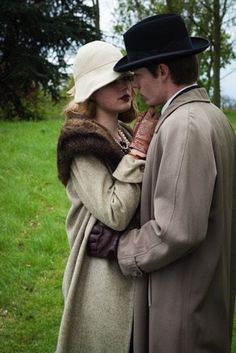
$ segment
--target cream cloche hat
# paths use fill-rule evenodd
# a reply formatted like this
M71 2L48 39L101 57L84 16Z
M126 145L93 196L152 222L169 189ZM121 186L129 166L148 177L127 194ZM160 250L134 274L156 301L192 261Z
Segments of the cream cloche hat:
M73 74L75 86L68 92L74 95L74 101L77 103L83 102L89 98L95 91L104 86L114 81L122 76L122 74L114 71L113 68L116 63L123 57L119 49L108 43L101 41L94 41L84 45L79 49L78 53L75 58L73 66Z

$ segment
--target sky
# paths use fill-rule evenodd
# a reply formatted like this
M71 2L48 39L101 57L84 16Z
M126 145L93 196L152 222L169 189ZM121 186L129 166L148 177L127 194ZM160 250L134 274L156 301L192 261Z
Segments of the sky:
M226 68L221 70L221 94L224 96L228 96L232 98L236 99L236 60L234 60ZM101 0L99 1L100 5L100 22L101 30L106 34L110 34L108 33L112 31L112 14L114 10L117 0ZM106 40L112 42L112 40L107 37ZM234 40L236 41L236 29L235 32L235 36ZM116 43L111 43L114 44Z

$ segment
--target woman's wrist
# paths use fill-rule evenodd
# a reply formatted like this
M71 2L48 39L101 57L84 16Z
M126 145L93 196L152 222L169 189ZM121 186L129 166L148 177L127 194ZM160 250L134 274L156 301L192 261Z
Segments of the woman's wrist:
M146 154L142 153L142 152L137 150L133 148L129 150L128 154L132 156L133 158L138 159L144 159L146 158Z

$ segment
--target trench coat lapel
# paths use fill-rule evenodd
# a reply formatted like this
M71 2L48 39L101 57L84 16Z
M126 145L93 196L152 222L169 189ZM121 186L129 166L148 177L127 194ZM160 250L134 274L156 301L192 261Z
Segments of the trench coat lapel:
M192 102L204 101L209 103L210 101L208 96L204 88L199 88L198 91L194 90L194 94L192 93L193 91L191 90L184 92L175 98L168 107L165 111L159 118L158 122L155 129L155 133L157 133L161 126L168 117L170 115L177 109L181 106L189 103Z

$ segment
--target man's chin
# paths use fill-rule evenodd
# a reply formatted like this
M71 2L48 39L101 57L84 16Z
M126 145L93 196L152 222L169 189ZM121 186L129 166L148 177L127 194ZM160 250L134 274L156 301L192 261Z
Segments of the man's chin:
M149 105L149 103L148 98L140 94L141 98L145 103Z

